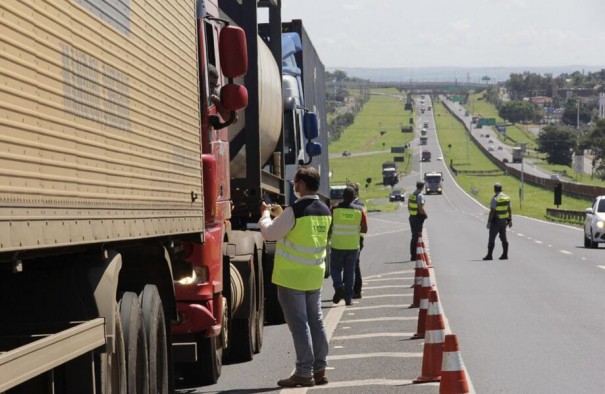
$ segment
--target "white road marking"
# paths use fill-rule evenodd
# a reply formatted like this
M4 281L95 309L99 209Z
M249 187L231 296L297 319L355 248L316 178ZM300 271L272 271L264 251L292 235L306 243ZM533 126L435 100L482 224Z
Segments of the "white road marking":
M538 240L535 240L535 243L539 244L543 244L543 242Z
M560 250L558 251L564 254L570 255L574 254L573 253L569 251L565 250Z
M605 266L601 265L598 265L597 267L602 269L605 270Z
M406 277L400 277L382 278L372 279L368 280L364 280L364 284L367 283L383 281L398 280L412 280L415 278L411 277Z

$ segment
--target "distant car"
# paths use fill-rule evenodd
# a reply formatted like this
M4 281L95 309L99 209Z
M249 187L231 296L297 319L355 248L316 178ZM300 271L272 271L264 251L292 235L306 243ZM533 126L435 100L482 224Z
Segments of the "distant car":
M550 175L550 179L557 182L560 182L560 178L558 174L554 173Z
M346 150L344 152L343 150L342 156L347 157L351 156L351 152Z
M389 196L389 202L400 201L404 201L404 196L401 190L397 189L393 189Z
M503 158L502 161L504 164L509 163L509 160L507 158Z
M492 147L491 144L488 148L488 151L492 152L493 151L494 151L493 145Z
M493 144L494 142L491 138L488 142L489 144Z
M442 161L443 160L443 156L438 156L437 159L438 161Z
M503 150L503 147L502 146L498 146L497 150L498 149L499 150Z
M597 196L594 201L592 207L585 209L586 216L584 224L584 246L587 248L597 248L599 243L605 243L605 196Z

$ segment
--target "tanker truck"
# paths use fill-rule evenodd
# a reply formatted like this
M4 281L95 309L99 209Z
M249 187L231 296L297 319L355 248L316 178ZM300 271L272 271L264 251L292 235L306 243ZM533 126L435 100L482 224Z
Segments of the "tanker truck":
M187 386L217 381L223 360L246 361L262 348L264 279L261 262L267 252L259 233L242 226L243 204L246 196L258 198L265 190L281 194L284 182L272 174L246 169L264 188L245 188L230 176L229 124L244 126L260 144L255 124L248 127L250 108L258 112L260 96L270 101L273 95L262 96L257 70L250 66L245 87L236 82L248 69L247 53L258 41L224 17L216 0L186 0L174 2L155 0L132 0L116 8L108 2L41 0L35 3L10 1L2 4L0 56L3 60L0 105L1 174L0 230L0 392L39 393L78 393L173 392L175 380ZM207 75L211 64L218 70L221 87L217 94L228 116L220 116ZM256 169L262 160L259 153L245 158ZM307 121L309 137L317 128L311 115ZM275 84L275 99L281 104L281 85ZM249 215L256 215L257 205L250 205ZM243 17L239 24L247 28L250 22ZM281 111L272 121L281 125ZM235 114L249 103L246 113Z
M231 157L231 196L234 205L232 219L234 228L245 230L257 230L261 204L263 200L282 205L291 204L295 199L291 183L297 168L302 164L311 165L318 169L321 175L320 194L327 202L329 191L327 141L327 133L320 134L318 130L327 130L325 103L325 73L324 68L300 20L282 23L279 5L264 2L269 9L269 23L256 23L257 9L256 2L239 2L231 0L220 1L221 8L234 23L243 27L248 37L258 37L248 40L249 69L243 81L249 92L249 102L242 117L246 121L229 126ZM264 310L266 323L279 324L284 322L275 287L271 281L275 248L275 242L263 242L261 264L264 276L264 294L256 299L265 299Z

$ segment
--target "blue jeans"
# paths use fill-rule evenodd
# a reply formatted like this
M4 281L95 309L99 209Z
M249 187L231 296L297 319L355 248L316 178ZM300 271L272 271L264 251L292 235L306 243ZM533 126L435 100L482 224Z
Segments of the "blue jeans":
M352 300L354 281L355 283L355 270L359 253L359 249L351 250L341 250L331 248L330 263L331 276L333 283L334 289L337 290L344 287L344 296L345 302L349 302Z
M285 320L292 335L296 354L296 376L310 377L315 373L326 369L329 347L321 307L321 289L310 291L298 290L277 286L278 299L282 307Z

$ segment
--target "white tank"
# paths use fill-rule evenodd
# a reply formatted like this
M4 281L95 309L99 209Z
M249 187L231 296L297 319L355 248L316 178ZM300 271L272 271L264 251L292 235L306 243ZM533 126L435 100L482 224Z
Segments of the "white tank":
M261 38L257 37L259 53L259 88L259 129L261 166L265 165L274 151L281 133L283 111L282 92L280 73L271 52ZM231 178L242 178L246 177L245 167L246 163L245 149L241 149L239 153L231 160ZM244 110L238 113L239 119L237 123L229 128L229 139L230 143L241 131L256 133L255 125L246 125Z

